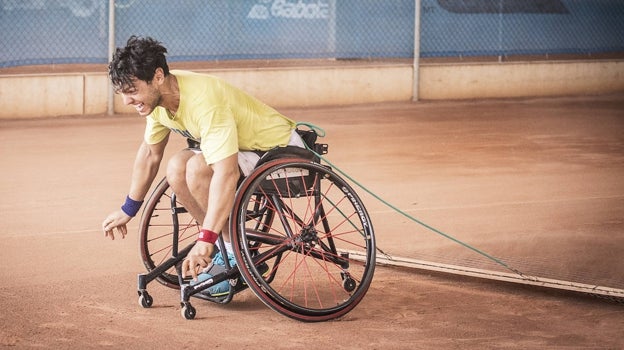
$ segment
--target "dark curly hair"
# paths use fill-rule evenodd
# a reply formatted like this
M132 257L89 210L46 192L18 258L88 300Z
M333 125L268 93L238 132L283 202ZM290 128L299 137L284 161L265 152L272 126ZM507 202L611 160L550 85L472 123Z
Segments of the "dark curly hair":
M169 75L169 70L165 56L167 49L161 43L150 37L141 38L133 35L129 38L125 47L121 48L117 48L108 67L109 71L109 76L116 91L124 91L132 88L135 79L151 82L157 68L162 68L164 72L165 76Z

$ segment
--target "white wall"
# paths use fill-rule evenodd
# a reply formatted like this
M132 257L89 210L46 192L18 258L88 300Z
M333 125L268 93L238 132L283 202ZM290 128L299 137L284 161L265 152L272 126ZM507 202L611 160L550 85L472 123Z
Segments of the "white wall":
M587 61L560 61L500 63L424 64L420 67L419 97L424 100L445 99L471 99L598 94L624 91L624 61L612 60L591 60ZM413 66L407 63L383 63L357 64L339 63L335 65L274 67L256 68L251 67L202 70L221 77L238 86L271 105L278 107L328 106L400 101L410 101L412 97ZM98 73L36 74L20 74L0 75L0 119L36 118L69 115L84 115L103 114L107 112L108 85L106 72ZM117 95L115 102L115 113L134 113L132 109L124 106Z

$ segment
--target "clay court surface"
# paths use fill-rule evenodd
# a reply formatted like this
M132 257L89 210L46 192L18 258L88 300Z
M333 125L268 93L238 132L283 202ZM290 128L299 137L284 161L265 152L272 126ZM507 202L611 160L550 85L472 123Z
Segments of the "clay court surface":
M100 229L103 218L121 204L127 192L132 161L142 135L143 119L137 116L100 116L0 122L0 156L3 174L0 184L0 311L0 348L88 349L93 348L134 349L196 348L217 349L624 349L624 304L579 294L416 270L378 266L370 291L356 309L337 321L309 324L291 320L267 308L249 290L239 294L224 307L195 299L197 318L189 322L179 315L179 292L154 282L147 287L154 298L154 307L145 310L137 304L136 275L144 270L139 254L136 219L131 222L126 240L107 241ZM330 147L329 159L372 191L431 226L503 260L527 274L624 289L624 94L607 96L485 101L400 103L333 108L289 109L281 111L297 120L313 122L325 129ZM392 255L496 270L500 267L466 248L399 215L370 196L362 194L376 230L378 247ZM175 136L168 147L168 154L183 147L183 140Z

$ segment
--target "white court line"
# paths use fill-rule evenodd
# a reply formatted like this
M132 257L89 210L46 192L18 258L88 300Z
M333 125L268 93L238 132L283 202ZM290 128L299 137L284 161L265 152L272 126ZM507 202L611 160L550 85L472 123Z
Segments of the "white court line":
M416 269L440 272L452 274L520 284L585 293L593 295L598 295L609 298L613 298L619 301L624 300L624 290L622 289L608 287L561 280L551 279L542 277L501 272L440 263L396 256L382 256L377 255L376 260L377 265L384 265L406 267ZM363 253L354 251L348 251L350 259L365 261L366 257Z
M624 199L624 195L615 195L611 196L601 196L589 197L569 198L527 201L520 201L498 202L486 204L463 205L420 208L401 209L402 211L407 212L429 211L436 210L468 209L496 207L501 206L526 205L541 204L560 203L564 202L585 201L611 199ZM29 237L48 236L66 234L102 233L101 230L95 229L85 229L83 230L61 231L28 233L14 233L0 234L0 237L12 238ZM370 211L371 214L382 214L396 212L390 208L385 210ZM138 232L138 226L134 227L128 227L128 233Z
M401 209L402 211L407 212L429 211L438 210L468 209L487 208L503 206L515 206L541 204L551 204L567 202L589 201L611 199L624 199L624 195L616 195L612 196L582 197L576 198L554 199L527 201L520 201L498 202L484 204L462 205L418 208ZM375 213L379 214L395 212L393 209L387 209L385 210L370 211L369 213Z
M43 232L39 231L32 233L14 233L0 234L0 238L16 238L39 237L44 236L67 235L72 235L93 233L94 234L101 234L102 237L104 237L104 232L99 229L85 229L81 230L61 231ZM138 233L138 226L136 227L128 227L128 232L127 236L134 233ZM117 233L115 230L116 235L117 237Z

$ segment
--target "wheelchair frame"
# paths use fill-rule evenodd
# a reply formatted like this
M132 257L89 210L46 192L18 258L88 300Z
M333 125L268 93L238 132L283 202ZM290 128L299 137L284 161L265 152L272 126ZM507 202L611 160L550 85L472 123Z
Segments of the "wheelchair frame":
M176 199L165 178L157 186L146 203L140 222L140 250L147 273L138 274L139 305L146 308L152 307L153 299L147 290L147 285L155 280L168 287L180 289L181 315L188 320L196 317L196 310L189 300L193 297L221 304L229 303L236 294L248 288L268 307L286 316L305 322L325 321L343 316L354 308L364 297L372 281L375 265L375 245L374 230L364 205L351 186L328 166L321 164L317 154L327 154L327 145L314 143L313 148L316 153L297 147L284 147L269 151L261 159L252 173L243 180L238 187L229 222L230 238L237 265L231 266L225 257L225 271L194 285L181 277L181 263L195 243L199 226ZM224 295L215 296L203 292L222 281L228 281L231 290ZM366 259L349 259L350 252L357 252ZM220 251L225 251L223 239L221 235L216 245Z

